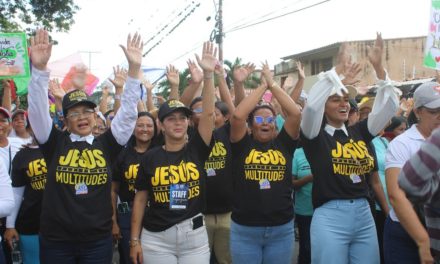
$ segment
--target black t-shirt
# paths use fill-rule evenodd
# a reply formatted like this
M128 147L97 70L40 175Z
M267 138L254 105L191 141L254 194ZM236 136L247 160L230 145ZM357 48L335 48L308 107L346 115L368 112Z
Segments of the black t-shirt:
M313 177L312 199L314 208L316 208L328 201L335 199L342 199L369 198L366 178L374 166L374 159L368 149L368 145L374 136L369 133L367 125L367 120L365 120L347 128L349 137L342 133L335 132L334 136L329 135L322 127L317 137L313 139L307 139L303 134L301 138L306 156L311 166Z
M110 130L95 138L92 145L84 141L72 142L68 133L52 128L48 141L40 146L48 167L47 182L43 199L40 230L41 234L47 239L55 241L65 241L82 242L102 239L110 236L112 224L111 183L112 176L111 164L116 158L122 147L117 142Z
M12 187L24 187L23 199L16 220L15 227L20 234L31 235L39 234L40 224L40 219L41 207L46 181L46 176L47 172L46 163L39 148L32 148L26 147L19 151L15 156L12 165L13 165L12 176Z
M120 153L113 167L113 181L120 183L119 192L119 197L122 202L133 202L135 194L135 183L138 173L140 164L142 157L146 153L140 153L136 151L132 145L127 145Z
M155 232L163 231L176 224L184 220L192 217L201 212L204 206L205 200L204 194L206 173L205 175L204 165L209 155L211 148L205 144L197 131L183 149L175 152L165 151L162 146L156 147L148 151L142 160L135 186L137 190L148 190L149 209L146 213L143 219L143 227L150 231Z
M291 174L292 158L297 142L288 135L283 127L277 137L269 142L263 143L254 140L251 136L246 134L239 142L232 143L233 159L234 202L233 204L232 219L238 224L250 226L272 226L281 225L286 223L293 219L293 208Z
M219 214L229 212L232 210L233 191L232 176L232 151L229 139L230 133L230 124L228 123L223 126L215 130L213 134L214 145L208 159L205 163L205 169L207 177L206 185L207 189L206 194L207 201L206 202L206 211L203 213L210 214Z

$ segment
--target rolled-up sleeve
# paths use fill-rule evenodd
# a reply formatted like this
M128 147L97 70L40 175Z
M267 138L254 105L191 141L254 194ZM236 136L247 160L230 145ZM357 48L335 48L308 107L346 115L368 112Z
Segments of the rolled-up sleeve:
M399 100L394 90L395 88L391 83L387 74L385 80L379 80L377 83L378 87L374 103L371 112L368 117L368 128L369 132L373 135L377 135L381 130L383 130L388 123L391 118L395 115L399 105Z
M28 106L29 120L33 130L35 137L39 144L43 144L47 142L52 128L52 120L49 113L48 88L50 72L46 71L40 71L34 67L32 70L32 75L31 80L28 87Z
M112 133L119 145L125 145L128 141L133 132L137 118L138 111L137 110L137 104L143 94L146 94L146 91L141 86L140 80L128 77L124 91L121 98L121 106L117 112L111 124L111 129Z

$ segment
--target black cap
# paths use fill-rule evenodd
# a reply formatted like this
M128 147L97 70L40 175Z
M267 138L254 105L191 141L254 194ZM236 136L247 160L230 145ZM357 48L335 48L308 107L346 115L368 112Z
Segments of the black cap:
M169 100L161 105L161 106L158 113L158 117L161 122L163 122L164 118L170 114L176 111L183 111L186 116L191 116L192 112L192 111L181 102L177 100Z
M65 116L67 115L67 111L71 108L78 105L85 105L91 107L89 108L94 108L97 106L94 102L90 100L85 92L81 90L73 90L73 91L66 93L63 98L62 105L64 117Z

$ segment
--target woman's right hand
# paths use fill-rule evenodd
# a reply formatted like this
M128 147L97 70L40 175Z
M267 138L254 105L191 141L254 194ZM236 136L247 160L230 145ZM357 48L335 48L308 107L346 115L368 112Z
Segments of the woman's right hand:
M139 240L137 243L138 244L134 246L130 245L130 258L132 262L132 263L137 264L142 264L143 262L143 257L142 248Z
M19 241L19 235L16 229L14 228L7 228L4 234L4 238L8 244L11 249L13 248L12 242L14 241L12 240Z

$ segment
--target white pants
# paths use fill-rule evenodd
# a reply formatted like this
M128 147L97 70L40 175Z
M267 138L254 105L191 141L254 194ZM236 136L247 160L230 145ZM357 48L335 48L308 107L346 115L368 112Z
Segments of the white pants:
M210 257L208 238L205 223L203 226L193 230L192 217L179 223L162 232L151 232L145 229L142 230L141 240L144 264L172 264L176 263L183 264L208 264Z

